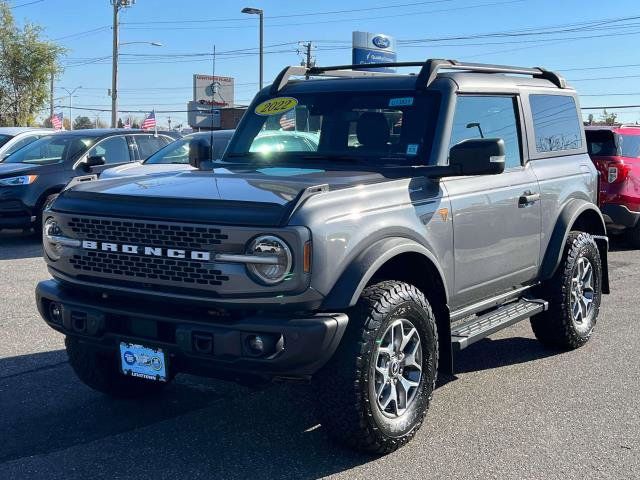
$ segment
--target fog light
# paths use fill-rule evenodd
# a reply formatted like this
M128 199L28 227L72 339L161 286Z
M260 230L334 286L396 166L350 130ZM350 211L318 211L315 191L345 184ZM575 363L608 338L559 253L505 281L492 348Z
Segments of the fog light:
M56 302L51 302L49 305L49 312L50 320L54 323L61 324L63 315L63 309L62 305Z
M248 338L248 345L252 353L259 355L264 353L265 344L262 336L258 335L250 335Z

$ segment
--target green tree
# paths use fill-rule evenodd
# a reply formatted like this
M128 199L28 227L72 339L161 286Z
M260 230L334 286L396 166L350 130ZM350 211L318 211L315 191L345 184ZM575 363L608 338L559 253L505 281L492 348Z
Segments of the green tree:
M84 129L94 128L95 125L93 121L89 118L85 116L77 116L73 123L73 127L75 130Z
M610 126L615 124L617 119L617 114L615 113L608 113L606 109L604 109L602 114L600 120L604 125L608 125Z
M51 75L59 74L60 68L59 60L64 51L61 47L42 39L42 28L33 24L26 24L21 28L16 25L11 10L5 1L0 1L0 126L30 125L34 123L36 115L43 109L49 99L49 84Z

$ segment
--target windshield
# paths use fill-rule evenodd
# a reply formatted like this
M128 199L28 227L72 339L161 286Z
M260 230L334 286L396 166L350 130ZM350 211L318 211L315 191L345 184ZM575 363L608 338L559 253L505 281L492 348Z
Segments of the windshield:
M7 143L12 137L13 136L9 135L0 134L0 147Z
M190 138L186 137L173 142L165 146L149 157L142 163L146 164L189 164L189 144Z
M589 154L595 156L613 156L617 155L617 148L615 142L613 131L603 130L587 130L586 135L588 150Z
M405 92L364 93L340 92L311 93L290 97L276 97L255 105L245 116L224 157L227 162L257 161L266 163L312 161L316 159L335 161L347 159L413 164L424 163L430 151L433 132L437 119L439 100L437 92Z
M42 165L61 163L65 161L73 159L88 149L95 142L95 138L89 137L83 137L76 135L66 135L58 134L42 138L20 149L7 157L4 161L6 163L22 163Z

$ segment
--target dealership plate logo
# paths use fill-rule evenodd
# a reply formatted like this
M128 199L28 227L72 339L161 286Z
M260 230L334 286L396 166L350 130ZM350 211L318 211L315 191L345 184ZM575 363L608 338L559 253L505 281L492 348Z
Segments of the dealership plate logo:
M378 35L380 36L377 36L373 37L372 42L376 47L382 49L386 49L390 47L390 40L388 37L382 36Z
M130 351L125 351L123 355L123 358L127 365L134 365L136 362L136 356Z

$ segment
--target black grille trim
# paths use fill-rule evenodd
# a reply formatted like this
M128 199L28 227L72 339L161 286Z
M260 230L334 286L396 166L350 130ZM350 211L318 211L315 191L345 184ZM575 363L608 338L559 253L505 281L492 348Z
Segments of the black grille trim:
M229 238L220 229L206 226L192 226L151 222L72 217L68 223L68 227L76 236L87 240L108 242L141 244L149 247L180 248L195 250L208 250L215 246L220 245Z
M99 251L89 251L82 255L75 254L68 261L76 270L93 274L124 275L141 279L181 283L195 285L203 285L218 286L229 279L228 275L223 275L221 271L213 268L205 262L175 259L139 256L120 253L115 253Z

